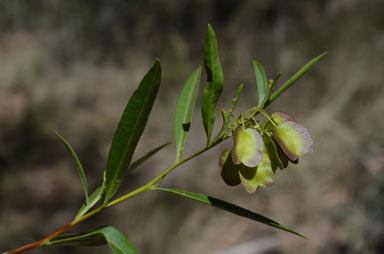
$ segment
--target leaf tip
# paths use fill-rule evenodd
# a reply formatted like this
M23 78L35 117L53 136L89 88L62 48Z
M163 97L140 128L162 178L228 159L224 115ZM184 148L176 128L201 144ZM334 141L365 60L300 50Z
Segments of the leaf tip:
M328 51L324 51L324 52L315 58L315 59L319 60L328 54Z
M161 66L160 59L158 58L156 58L155 63L154 65L159 68L161 68Z
M213 28L210 24L208 24L208 28L207 33L208 34L216 36L215 33L214 29Z
M57 132L59 131L54 131L55 136L59 138L61 140L64 138Z

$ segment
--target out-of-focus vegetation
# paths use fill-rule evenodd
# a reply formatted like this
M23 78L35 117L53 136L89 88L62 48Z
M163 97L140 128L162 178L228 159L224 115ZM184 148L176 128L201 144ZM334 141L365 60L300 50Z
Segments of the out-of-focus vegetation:
M0 194L1 202L0 225L0 245L2 250L11 249L41 238L68 222L81 204L83 198L82 187L73 164L65 149L53 134L55 130L65 136L77 150L90 179L90 189L97 187L104 168L112 134L126 102L155 58L160 57L163 65L163 80L159 95L136 155L172 139L173 110L179 93L187 77L201 61L206 24L211 22L217 34L225 78L224 93L218 104L227 108L240 82L245 82L240 108L244 109L256 104L257 90L252 72L251 60L256 59L263 64L268 76L272 77L281 69L284 73L282 79L286 78L310 59L326 50L330 53L267 111L290 112L309 129L315 140L315 153L303 158L298 166L279 172L278 181L271 188L263 188L251 195L238 188L227 187L219 176L217 160L222 149L218 148L176 170L164 181L163 185L204 192L233 202L269 216L307 236L307 241L187 200L176 199L165 194L149 193L107 211L77 228L86 231L108 223L114 225L126 233L141 253L384 253L384 136L381 132L384 128L383 72L384 40L384 1L339 1L234 1L178 1L174 0L122 1L0 0ZM173 146L161 152L126 179L123 189L128 190L149 179L172 162ZM202 147L204 135L199 112L195 112L195 119L185 153L189 153ZM41 249L29 253L94 253L109 252L108 248L72 247Z

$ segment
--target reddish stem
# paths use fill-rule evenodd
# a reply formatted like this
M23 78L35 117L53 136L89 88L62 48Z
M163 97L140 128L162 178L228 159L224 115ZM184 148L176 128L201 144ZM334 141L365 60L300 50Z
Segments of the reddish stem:
M74 224L70 223L58 230L52 234L40 240L24 246L14 250L6 252L4 253L10 254L14 254L24 252L24 251L39 247L44 243L48 241L66 230L70 228L70 227Z

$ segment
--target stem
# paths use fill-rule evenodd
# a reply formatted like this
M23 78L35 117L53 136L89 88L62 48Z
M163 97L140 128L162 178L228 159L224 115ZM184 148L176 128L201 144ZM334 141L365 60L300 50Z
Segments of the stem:
M230 119L231 115L231 112L227 117L225 110L223 109L222 108L221 112L223 120L222 126L220 130L214 139L213 142L214 144L220 137L221 139L221 136L226 129L227 129L229 120L227 119Z
M141 187L108 203L106 206L108 208L124 201L128 199L145 191L149 190L160 181L169 173L174 169L177 167L194 158L208 150L212 148L223 141L225 140L223 139L219 139L212 143L208 146L180 161L174 164L165 170L160 174L149 182Z
M269 115L269 114L265 112L262 108L256 107L252 109L254 109L257 112L261 112L259 113L263 114L264 117L275 126L276 126L276 124L273 120Z
M179 166L212 148L226 139L221 138L215 141L208 146L180 161L172 165L146 184L118 198L111 201L105 206L101 206L87 213L81 217L71 222L65 226L56 231L50 235L38 241L29 244L11 251L5 252L2 254L15 254L23 252L32 249L40 247L47 245L51 239L55 237L74 226L82 221L99 213L106 208L108 208L118 204L124 201L141 193L149 190L174 169Z
M207 146L199 151L180 161L174 164L165 170L156 177L143 186L116 199L110 202L104 206L101 206L87 213L81 217L75 220L48 236L40 240L16 249L2 253L5 254L15 254L19 253L35 248L43 246L48 244L51 239L65 231L84 220L102 211L103 209L111 207L139 194L152 189L152 187L159 183L164 177L174 169L184 163L192 159L217 145L229 137L227 131L223 136L215 138L213 142L209 145L209 139ZM273 123L266 113L265 113L264 109L275 100L282 94L291 86L306 72L318 61L328 53L326 52L315 58L308 63L295 74L287 81L273 94L266 100L262 104L254 114L255 117L260 111L265 116ZM272 87L280 75L280 74L275 78L275 82L270 86ZM244 120L241 114L241 118L244 128Z
M49 240L65 231L71 227L72 227L72 223L70 223L55 232L47 237L35 242L24 246L11 251L5 252L2 254L14 254L24 252L24 251L39 247L44 245L45 242L49 241Z

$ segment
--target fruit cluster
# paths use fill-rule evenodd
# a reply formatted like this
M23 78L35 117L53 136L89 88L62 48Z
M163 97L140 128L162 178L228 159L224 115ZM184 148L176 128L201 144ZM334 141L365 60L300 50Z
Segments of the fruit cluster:
M281 112L276 112L266 121L260 125L257 121L253 119L245 124L243 120L234 131L232 148L224 151L220 156L219 163L221 170L221 176L225 183L231 186L235 186L242 183L248 193L254 193L259 186L269 186L273 184L275 179L275 172L278 168L283 169L287 167L289 161L296 164L300 156L313 152L313 141L307 129L293 120L293 118L286 114Z

